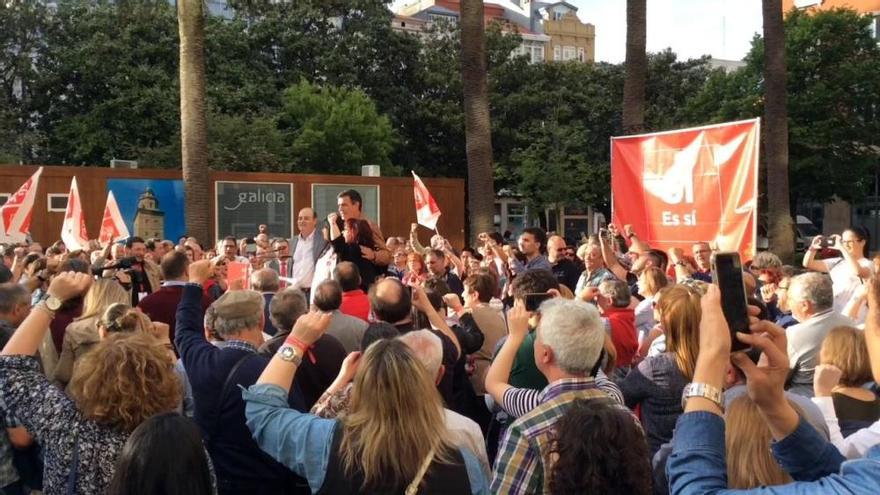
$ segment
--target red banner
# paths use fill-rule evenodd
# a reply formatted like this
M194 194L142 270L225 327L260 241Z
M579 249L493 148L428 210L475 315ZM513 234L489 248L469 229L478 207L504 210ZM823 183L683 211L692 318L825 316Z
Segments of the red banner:
M760 126L759 119L675 131L611 138L612 216L615 225L631 224L640 238L654 247L668 251L671 247L680 247L689 254L694 243L702 240L723 251L739 251L744 260L754 257L757 219L757 187Z

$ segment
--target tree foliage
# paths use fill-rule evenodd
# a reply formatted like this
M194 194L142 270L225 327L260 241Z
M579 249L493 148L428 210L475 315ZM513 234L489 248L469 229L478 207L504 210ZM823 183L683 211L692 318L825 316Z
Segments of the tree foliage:
M785 20L785 31L789 130L790 196L802 201L827 201L835 196L849 201L862 199L871 189L874 171L880 158L878 150L880 95L880 51L868 28L870 19L851 10L835 9L808 14L800 11L790 11ZM763 86L762 71L764 55L763 39L756 37L746 60L747 66L728 75L718 71L709 78L703 91L689 104L690 120L722 121L754 117L763 114Z

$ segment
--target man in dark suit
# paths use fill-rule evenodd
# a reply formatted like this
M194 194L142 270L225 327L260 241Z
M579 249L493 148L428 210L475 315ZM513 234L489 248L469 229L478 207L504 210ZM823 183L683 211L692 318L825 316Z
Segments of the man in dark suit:
M182 297L183 287L188 279L188 260L185 252L173 251L164 255L161 260L160 267L164 280L159 289L141 300L138 306L152 321L157 321L168 324L170 329L169 336L172 343L174 342L176 323L176 311ZM203 312L212 302L209 296L203 294L201 301L201 308Z
M275 295L279 290L279 275L274 271L267 268L263 268L252 273L251 278L251 285L252 289L262 294L265 303L264 308L264 318L265 316L263 332L273 337L278 331L270 319L269 307Z
M290 242L290 249L292 265L289 278L293 280L292 286L298 288L308 295L311 287L316 263L328 245L327 241L317 229L317 215L312 208L306 207L299 211L297 219L299 234L293 237Z

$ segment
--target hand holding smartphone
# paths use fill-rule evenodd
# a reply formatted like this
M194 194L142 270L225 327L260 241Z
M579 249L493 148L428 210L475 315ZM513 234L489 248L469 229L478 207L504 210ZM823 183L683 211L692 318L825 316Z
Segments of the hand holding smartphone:
M747 349L747 345L739 341L736 337L737 332L750 333L747 299L740 256L738 252L721 252L714 255L712 262L712 271L714 283L718 286L721 294L721 302L722 310L729 327L731 342L731 351L739 351Z
M525 295L525 306L527 311L532 312L538 311L541 304L545 301L553 297L553 295L549 293L529 293Z

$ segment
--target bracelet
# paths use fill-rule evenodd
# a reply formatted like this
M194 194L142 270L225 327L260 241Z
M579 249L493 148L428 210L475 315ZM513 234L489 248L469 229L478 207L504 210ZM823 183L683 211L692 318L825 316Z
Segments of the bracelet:
M312 346L304 342L295 336L292 332L285 340L285 344L290 345L299 349L303 355L308 355L309 359L312 363L312 364L316 364L316 358L314 354L311 350Z

